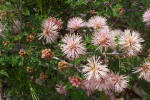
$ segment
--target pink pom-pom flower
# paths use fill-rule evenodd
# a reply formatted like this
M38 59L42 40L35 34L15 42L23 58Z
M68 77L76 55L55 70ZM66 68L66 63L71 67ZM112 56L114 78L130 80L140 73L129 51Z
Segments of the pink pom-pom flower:
M101 63L103 62L100 61L100 57L94 57L96 56L93 57L88 59L88 64L84 66L83 67L82 73L83 72L86 79L86 80L90 80L93 79L98 80L98 81L107 76L107 75L109 71L109 68L108 70L107 65L102 65Z
M76 30L85 26L85 22L79 17L74 17L70 19L69 20L67 25L68 29L71 29L72 31L76 31Z
M145 11L143 15L143 22L146 22L146 26L147 24L149 27L150 23L150 9L149 9Z
M106 20L107 22L106 18L99 16L94 16L90 18L87 23L87 27L91 27L97 30L99 30L103 29L106 25Z
M61 26L61 22L60 21L55 19L56 18L49 18L45 20L42 25L43 29L43 34L42 32L39 36L39 40L40 39L44 38L46 41L46 43L51 43L55 41L58 37L59 35L58 34L58 30L59 30Z
M60 45L61 48L64 53L67 57L68 58L70 59L79 58L80 55L84 55L86 52L85 53L86 50L83 43L82 42L82 37L77 34L78 35L72 34L74 35L68 34L70 35L66 35L62 40L64 44Z

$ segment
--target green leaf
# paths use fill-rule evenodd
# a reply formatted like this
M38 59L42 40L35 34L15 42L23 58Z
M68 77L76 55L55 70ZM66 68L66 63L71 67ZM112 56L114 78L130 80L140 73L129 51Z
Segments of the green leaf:
M8 73L6 71L2 70L0 70L0 74L8 77Z

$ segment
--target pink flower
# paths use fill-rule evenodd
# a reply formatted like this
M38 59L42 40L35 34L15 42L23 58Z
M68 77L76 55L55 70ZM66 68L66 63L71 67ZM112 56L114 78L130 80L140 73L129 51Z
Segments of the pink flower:
M123 33L121 30L117 29L115 30L110 31L110 33L115 39L115 37L119 37L124 34Z
M149 27L150 23L150 9L148 9L144 12L143 17L143 22L146 22L146 26L147 24Z
M73 77L69 77L70 84L71 82L73 86L77 87L81 84L82 80L80 77L75 77L71 76Z
M110 31L109 26L104 26L103 28L97 31L97 32L102 33L108 33L108 35Z
M75 35L67 35L61 40L65 43L61 45L61 48L64 53L65 55L66 53L67 58L74 59L75 58L79 58L80 55L84 55L86 52L84 51L86 51L83 43L82 42L81 38L83 38L81 36L77 35L73 34Z
M59 28L60 30L62 27L62 20L60 19L58 19L51 17L50 16L49 21L50 21L56 24Z
M97 84L96 87L99 91L106 91L110 89L109 76L107 76L103 78L102 79L97 81L96 84Z
M123 35L120 36L120 40L119 43L121 46L122 50L124 50L124 51L128 56L132 56L135 55L141 51L142 47L141 42L143 42L145 41L141 38L139 33L134 31L128 30L129 29L125 30Z
M128 83L127 76L116 74L112 73L109 77L109 81L107 82L109 82L112 89L116 92L122 92L126 87L127 89Z
M51 43L55 41L58 37L58 32L59 26L57 25L55 20L57 19L55 19L49 18L45 20L42 25L43 29L43 33L40 34L39 37L40 35L39 39L40 39L44 38L46 41L46 43Z
M96 80L92 79L90 80L83 80L81 86L82 89L87 91L87 94L88 96L92 94L90 93L93 93L96 89Z
M75 17L70 19L69 20L67 26L68 28L74 30L72 31L76 31L76 30L85 26L85 22L79 17Z
M150 82L150 62L146 62L146 60L144 64L143 63L141 67L139 67L135 68L135 72L133 73L140 73L140 74L139 78L143 78L147 81Z
M56 24L61 30L63 22L62 21L61 19L60 19L56 21Z
M87 27L91 27L97 30L103 29L104 27L105 25L106 27L106 20L107 22L106 18L99 16L96 16L92 17L88 20Z
M63 86L61 83L60 85L56 85L57 87L56 86L56 91L60 94L66 94L66 86Z
M107 76L107 75L109 71L109 68L108 70L107 65L102 65L100 59L100 57L94 57L96 56L93 57L88 59L88 64L84 66L83 67L82 73L83 71L85 78L86 76L86 80L90 80L93 79L98 80L98 81Z
M116 46L114 45L116 45L114 40L115 38L110 34L106 32L106 34L103 30L103 32L97 32L94 34L93 41L92 41L94 45L99 46L99 49L106 48L112 48Z

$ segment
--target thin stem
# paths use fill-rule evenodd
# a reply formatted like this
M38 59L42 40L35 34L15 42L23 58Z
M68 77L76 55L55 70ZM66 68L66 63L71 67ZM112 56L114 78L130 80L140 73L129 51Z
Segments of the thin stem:
M121 61L120 56L118 60L119 62L119 75L120 73L120 69Z

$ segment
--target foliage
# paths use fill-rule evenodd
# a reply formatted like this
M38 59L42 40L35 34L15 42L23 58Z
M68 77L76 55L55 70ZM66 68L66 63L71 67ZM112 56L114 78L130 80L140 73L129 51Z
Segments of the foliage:
M3 87L7 96L12 96L12 100L20 100L21 97L24 100L57 100L55 99L64 100L87 100L87 96L84 90L76 88L71 85L66 77L68 75L79 76L83 78L83 76L75 70L70 69L64 72L58 71L58 65L59 61L54 59L50 60L46 60L41 58L41 51L46 48L51 48L55 56L62 59L67 61L72 64L77 65L77 67L81 65L86 64L88 56L81 56L80 58L70 61L65 57L58 44L62 44L60 38L52 44L43 44L43 41L38 41L38 36L42 31L41 24L43 20L51 16L56 18L60 18L63 22L63 27L60 31L60 37L63 37L67 32L63 30L67 28L67 21L72 17L80 16L87 21L91 16L98 15L106 17L108 20L109 27L110 25L113 30L119 28L123 30L128 28L133 29L139 31L142 35L142 37L145 41L143 45L143 49L142 53L138 56L122 59L120 66L120 73L130 75L129 79L131 83L137 83L138 77L133 74L131 74L133 67L137 67L143 63L144 59L148 59L149 52L147 52L150 47L149 40L149 34L150 28L145 26L142 20L142 16L145 10L149 7L150 1L148 0L2 0L2 4L0 4L0 22L5 25L5 38L0 39L1 44L0 47L1 52L0 61L0 79L1 77ZM85 34L83 37L88 52L92 52L89 56L96 55L100 56L101 54L95 45L89 45L92 40L92 34ZM109 67L113 72L117 73L119 64L118 61L120 56L113 56L109 55L108 58L110 63ZM56 91L56 84L60 83L67 85L67 90L69 94L67 96L59 95ZM150 88L147 82L142 79L140 85L137 86L145 90L148 95L146 97L150 100ZM19 19L21 22L21 31L16 34L12 31L14 24L14 19ZM107 95L101 92L97 92L93 94L99 99L97 100L108 100ZM45 72L48 77L47 79L43 81L37 82L41 72ZM33 42L26 41L27 36L31 35L33 33L37 34ZM24 49L27 53L27 57L21 57L19 54L20 49ZM28 66L34 69L33 75L30 75L27 71ZM133 84L129 84L128 90L131 90ZM9 41L9 45L4 45L4 41ZM93 98L92 96L88 98L90 100ZM92 10L95 13L91 13Z

